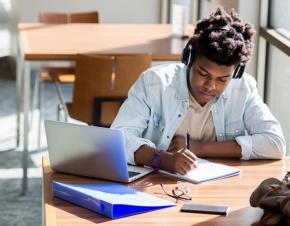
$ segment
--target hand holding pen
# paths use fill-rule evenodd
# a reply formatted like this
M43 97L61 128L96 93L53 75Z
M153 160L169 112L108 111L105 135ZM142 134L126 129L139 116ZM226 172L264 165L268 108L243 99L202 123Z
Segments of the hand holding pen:
M190 155L189 155L194 161L195 167L197 167L197 163L198 164L196 155L192 153L192 151L190 149L190 134L187 132L185 135L185 147L184 149L186 154L190 153Z
M188 133L184 136L182 136L178 135L174 137L172 141L168 150L168 152L172 154L172 156L170 166L172 172L177 173L182 175L186 174L193 169L197 167L197 158L195 154L190 151L190 136Z

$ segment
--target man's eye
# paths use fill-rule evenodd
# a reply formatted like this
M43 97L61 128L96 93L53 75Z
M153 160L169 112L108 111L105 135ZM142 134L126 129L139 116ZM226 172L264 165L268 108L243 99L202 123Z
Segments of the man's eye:
M203 72L199 70L199 74L203 77L207 77L208 75L208 73Z
M228 79L226 78L220 78L219 81L224 83L228 81Z

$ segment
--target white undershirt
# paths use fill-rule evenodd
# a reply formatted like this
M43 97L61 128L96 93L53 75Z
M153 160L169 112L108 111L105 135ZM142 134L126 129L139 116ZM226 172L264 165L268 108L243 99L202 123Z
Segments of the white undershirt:
M190 93L189 96L189 110L186 116L180 126L176 131L176 135L180 135L184 136L187 132L189 133L191 138L195 141L199 141L203 142L210 141L215 141L216 139L215 129L211 112L211 107L214 101L214 100L211 101L207 103L203 106L200 105Z

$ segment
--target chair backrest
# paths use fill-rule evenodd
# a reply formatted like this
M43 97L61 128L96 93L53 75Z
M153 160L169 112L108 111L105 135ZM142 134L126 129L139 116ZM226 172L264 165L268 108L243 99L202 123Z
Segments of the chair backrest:
M74 13L68 14L68 17L69 23L98 23L100 22L99 13L96 11L92 12L88 12L78 13Z
M129 89L143 71L150 67L151 61L151 54L125 55L108 56L100 55L83 55L79 54L76 59L76 78L73 93L73 101L69 107L69 113L71 117L92 124L103 126L109 126L112 122L116 115L122 102L126 98ZM98 109L96 113L96 105Z
M48 12L40 12L39 15L39 22L44 23L48 23L53 24L51 23L59 24L68 23L67 14L65 13Z
M99 23L100 19L99 18L99 13L96 11L92 12L85 12L73 13L67 14L67 13L47 12L43 12L39 13L39 22L44 23L52 23L56 24L71 23Z

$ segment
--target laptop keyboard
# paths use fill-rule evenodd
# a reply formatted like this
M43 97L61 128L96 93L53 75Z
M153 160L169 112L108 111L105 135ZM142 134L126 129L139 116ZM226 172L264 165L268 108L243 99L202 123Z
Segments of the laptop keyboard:
M129 175L129 178L133 177L140 174L139 172L128 171Z

